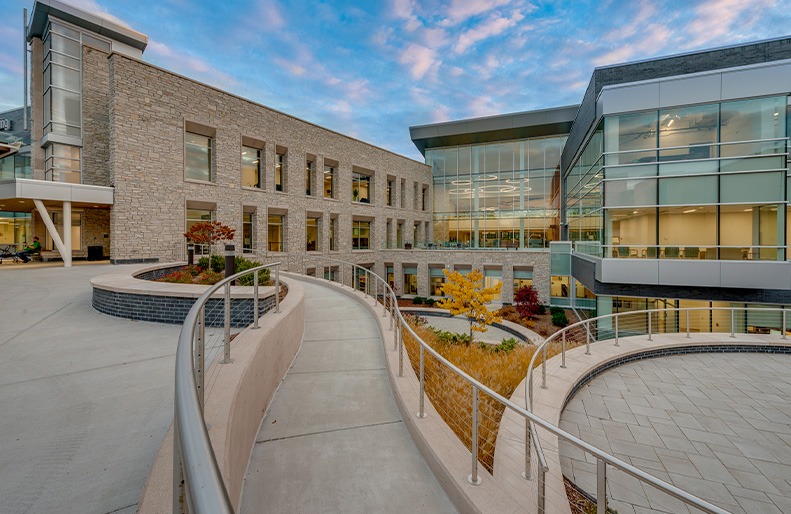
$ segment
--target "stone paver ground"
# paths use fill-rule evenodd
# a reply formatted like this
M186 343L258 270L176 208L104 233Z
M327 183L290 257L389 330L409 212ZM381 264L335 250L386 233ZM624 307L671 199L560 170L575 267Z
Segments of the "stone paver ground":
M732 354L697 354L656 358L626 364L601 374L575 394L562 414L561 428L637 467L732 512L757 513L791 513L791 355ZM683 503L608 467L608 496L612 506L619 514L651 512L690 512ZM596 492L596 460L570 444L560 442L561 464L564 474L589 493Z

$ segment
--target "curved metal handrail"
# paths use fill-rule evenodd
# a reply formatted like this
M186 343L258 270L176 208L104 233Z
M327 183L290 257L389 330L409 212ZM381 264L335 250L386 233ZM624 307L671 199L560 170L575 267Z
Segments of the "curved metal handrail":
M531 434L526 442L524 478L530 478L530 439L535 439L538 459L538 511L544 513L544 473L549 469L539 442L534 425L537 425L596 457L601 466L610 465L680 500L705 512L716 514L728 514L728 512L669 483L655 477L599 449L563 430L533 413L525 407L521 407L472 377L442 356L418 336L405 320L397 304L397 297L387 281L372 271L353 263L338 259L320 256L308 257L320 263L331 262L340 263L341 285L345 285L343 278L343 265L351 266L353 271L359 269L376 280L375 299L379 290L378 282L382 283L384 310L388 311L388 295L392 319L397 319L396 330L396 345L399 352L399 376L403 376L403 326L420 345L420 405L419 418L424 417L424 355L426 351L471 385L473 389L473 404L472 468L468 481L473 484L479 483L477 472L477 428L475 420L475 408L477 404L478 392L483 392L524 418L526 423L526 435ZM606 489L604 494L599 494L599 506L606 506ZM537 348L534 358L540 352ZM542 349L547 348L542 344Z
M279 296L279 267L281 263L277 262L249 269L225 278L209 288L197 299L185 318L179 337L176 355L175 377L174 424L174 473L173 512L187 511L202 514L233 514L233 508L214 453L203 415L203 408L197 385L200 381L196 376L193 342L199 319L207 302L220 288L225 287L229 298L230 284L241 277L252 274L254 278L254 299L256 307L258 302L258 271L274 268L278 274L275 293L276 303ZM256 310L253 316L257 324L258 314Z

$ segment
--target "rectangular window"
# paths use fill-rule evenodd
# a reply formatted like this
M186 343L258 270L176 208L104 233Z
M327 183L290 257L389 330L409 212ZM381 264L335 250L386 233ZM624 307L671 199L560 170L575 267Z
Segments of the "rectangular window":
M330 244L329 251L336 251L337 249L336 237L338 218L331 218L330 222L329 231L329 246Z
M569 298L569 276L557 276L553 275L551 278L551 296L557 298Z
M305 188L307 196L311 196L313 189L313 177L315 166L314 161L306 161L305 180Z
M401 209L406 207L406 179L401 179L400 204Z
M513 287L515 292L521 288L533 285L533 270L514 269L514 283Z
M194 224L204 222L209 222L213 220L213 211L201 209L188 209L186 211L186 216L185 231L188 231ZM208 245L199 245L195 244L195 253L199 255L210 253Z
M54 133L77 137L81 137L81 105L82 101L81 64L82 45L80 32L52 22L44 38L43 84L44 96L43 123L44 133Z
M306 223L306 251L320 251L320 219L316 218L307 218Z
M81 237L82 232L81 228L82 217L82 213L72 211L71 220L71 226L72 248L75 251L83 249ZM52 220L58 234L62 241L64 236L63 217L63 213L58 211L59 212L52 212ZM45 239L45 248L52 250L56 249L56 248L48 232Z
M352 173L352 194L354 202L366 203L370 203L371 199L371 176L366 175L355 172Z
M286 252L284 235L285 219L284 215L270 215L268 217L268 250L272 252Z
M490 287L494 287L498 284L502 284L502 270L499 268L484 268L484 287L488 288ZM493 301L497 302L501 301L502 293L501 289L501 293L493 298Z
M356 250L365 249L369 249L369 240L370 236L371 222L367 221L353 221L352 228L352 238L353 236L352 248Z
M428 188L424 186L421 190L421 207L422 211L426 211L427 209Z
M81 184L81 148L62 144L51 144L45 150L45 179L50 181Z
M254 249L254 213L243 213L242 227L243 227L242 235L243 245L243 251L248 252L252 252Z
M241 156L242 160L242 187L262 188L260 169L261 171L261 152L259 149L247 146L242 146L242 152Z
M394 267L391 265L387 266L386 267L386 278L387 282L391 288L395 288L394 275Z
M386 200L387 206L393 206L393 199L395 187L395 183L394 179L388 179L387 184L386 196Z
M211 166L212 156L212 138L194 133L185 132L185 178L193 180L208 181L212 180Z
M418 294L417 268L414 266L406 266L406 264L403 268L403 294L412 295Z
M325 165L324 170L324 176L323 180L324 186L324 198L335 198L335 190L334 186L335 176L335 168L331 166Z
M285 190L284 178L285 154L276 153L275 178L275 187L276 191L281 191L281 192Z
M430 291L430 296L444 296L442 289L445 282L445 276L442 267L429 267Z

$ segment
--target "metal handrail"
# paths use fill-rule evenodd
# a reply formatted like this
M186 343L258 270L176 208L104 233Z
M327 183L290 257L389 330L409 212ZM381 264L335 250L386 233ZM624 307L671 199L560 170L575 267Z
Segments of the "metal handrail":
M279 262L252 268L225 278L209 288L197 299L185 318L179 337L176 355L175 378L173 454L174 458L173 503L173 512L191 512L211 514L234 513L213 449L203 415L203 372L196 373L193 341L199 333L195 330L202 324L205 304L221 288L225 288L226 315L225 362L229 362L230 350L229 326L230 322L230 286L233 281L250 274L254 277L254 321L257 328L259 295L258 272L273 267L276 273L275 312L279 311Z
M403 328L418 342L420 349L419 379L420 383L418 419L426 416L424 406L425 386L424 364L426 351L464 380L473 388L473 406L472 471L467 480L474 485L481 483L477 473L477 433L476 412L478 393L483 392L524 418L526 425L525 470L523 476L530 479L530 465L531 439L535 440L538 460L538 513L544 513L545 490L544 474L549 470L535 430L535 424L595 456L602 466L610 465L680 500L705 512L716 514L728 514L727 511L651 475L599 449L563 430L533 413L525 407L521 407L472 377L452 363L423 341L405 320L397 304L397 297L386 280L368 269L347 261L321 256L309 256L320 264L327 262L340 263L341 285L345 287L343 269L343 265L352 266L352 276L357 268L375 280L375 299L379 294L379 281L382 285L384 310L391 313L391 330L395 331L395 350L399 352L399 377L403 377L403 357L404 353L403 336ZM604 494L600 494L598 500L599 507L606 507L606 488ZM544 343L536 352L534 356L546 348ZM366 281L367 287L370 293L370 281ZM598 490L602 491L601 484Z

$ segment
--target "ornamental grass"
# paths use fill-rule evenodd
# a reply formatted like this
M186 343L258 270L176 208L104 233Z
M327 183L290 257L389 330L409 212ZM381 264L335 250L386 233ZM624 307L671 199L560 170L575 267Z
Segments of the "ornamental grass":
M519 345L509 351L496 351L478 344L458 344L443 342L429 326L411 321L410 325L421 338L441 355L472 377L504 397L509 398L524 379L531 359L536 349L535 345ZM472 451L472 386L428 352L424 353L425 389L428 399L465 446ZM484 392L479 392L478 460L489 472L493 473L495 446L500 423L505 406ZM419 377L419 345L407 330L403 334L405 347L414 371ZM559 348L552 347L547 349L548 358L560 352Z

